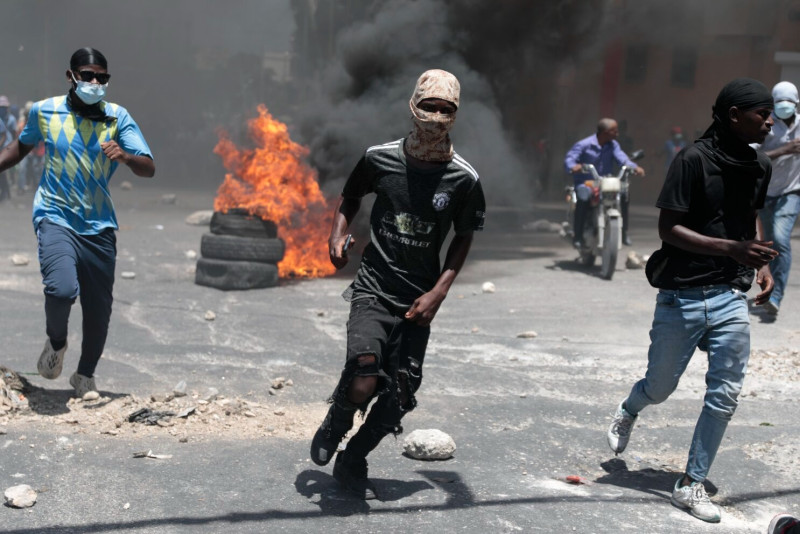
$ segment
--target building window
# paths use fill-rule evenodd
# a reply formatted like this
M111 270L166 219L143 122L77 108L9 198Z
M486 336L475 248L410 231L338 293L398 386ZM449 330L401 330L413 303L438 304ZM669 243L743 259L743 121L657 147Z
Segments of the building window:
M646 79L647 69L648 49L646 45L640 44L632 44L627 46L625 60L625 81L629 83L641 83Z
M670 82L673 87L688 88L693 88L695 83L695 75L697 63L697 48L682 46L674 49L672 56L672 65L670 77Z

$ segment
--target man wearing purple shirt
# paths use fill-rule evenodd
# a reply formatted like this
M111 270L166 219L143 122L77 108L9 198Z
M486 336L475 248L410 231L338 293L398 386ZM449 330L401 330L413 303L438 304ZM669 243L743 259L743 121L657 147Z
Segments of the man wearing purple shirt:
M577 197L574 226L574 236L573 245L577 248L581 248L583 244L583 229L586 216L589 210L589 201L591 197L591 190L584 182L592 179L592 175L581 172L583 164L593 164L600 176L613 173L614 165L632 167L638 176L645 176L644 169L636 165L622 150L616 140L619 134L617 121L610 118L603 118L598 122L597 133L575 143L566 155L564 163L567 172L573 174ZM629 199L627 195L622 200L623 242L626 246L631 244L628 234L628 211Z

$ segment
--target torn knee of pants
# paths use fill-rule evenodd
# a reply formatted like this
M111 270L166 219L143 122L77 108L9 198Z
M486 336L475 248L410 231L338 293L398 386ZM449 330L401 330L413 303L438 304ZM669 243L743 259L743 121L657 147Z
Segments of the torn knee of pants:
M410 357L408 368L398 370L398 401L401 412L408 412L413 410L417 405L415 394L421 384L422 376L420 362Z
M358 408L363 414L372 399L387 390L390 382L389 377L380 367L378 361L378 357L373 353L362 354L348 360L337 387L329 401L346 408ZM363 377L372 376L378 376L378 383L375 392L372 397L363 403L356 405L347 399L347 393L351 382L355 376Z

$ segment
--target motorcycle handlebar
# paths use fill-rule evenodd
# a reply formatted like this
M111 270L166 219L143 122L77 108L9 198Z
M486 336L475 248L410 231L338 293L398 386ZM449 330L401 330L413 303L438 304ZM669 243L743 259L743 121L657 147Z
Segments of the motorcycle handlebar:
M582 172L591 174L594 180L597 181L601 180L601 177L593 164L582 164ZM633 171L634 167L622 166L616 178L622 179L627 174Z

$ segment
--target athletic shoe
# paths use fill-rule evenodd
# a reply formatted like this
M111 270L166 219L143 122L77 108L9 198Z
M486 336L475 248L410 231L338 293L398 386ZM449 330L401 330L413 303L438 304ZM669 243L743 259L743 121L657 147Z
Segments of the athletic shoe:
M310 455L313 462L318 465L323 466L327 465L333 457L340 443L349 430L352 428L355 410L350 411L332 404L324 420L316 432L312 440L310 451Z
M632 429L638 416L634 416L628 413L623 407L623 403L621 403L614 414L612 422L608 430L607 435L608 444L612 451L616 454L622 453L625 449L628 443Z
M61 349L55 350L52 346L50 339L48 338L45 343L44 348L38 360L37 367L39 374L43 377L49 379L55 379L59 377L62 371L64 357L67 347L66 343Z
M333 477L346 489L362 499L368 500L377 498L375 487L368 478L368 467L366 459L351 460L346 458L345 451L338 453L333 470Z
M788 533L792 527L800 528L800 521L799 519L788 514L779 514L774 517L769 524L767 534L788 534Z
M763 308L766 313L770 315L775 316L779 313L779 306L771 300L769 300L763 304Z
M77 397L82 398L89 392L93 392L97 393L97 390L94 377L90 378L86 377L75 372L70 378L69 382L74 389Z
M721 517L721 512L719 507L711 502L702 483L700 482L693 482L687 486L680 486L683 476L676 483L672 493L671 503L679 508L688 509L692 515L706 522L716 523L720 521Z

